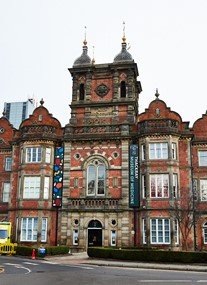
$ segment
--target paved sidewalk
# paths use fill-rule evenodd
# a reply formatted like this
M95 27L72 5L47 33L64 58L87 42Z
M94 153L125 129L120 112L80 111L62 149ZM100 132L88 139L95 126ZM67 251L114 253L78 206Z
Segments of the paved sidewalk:
M179 264L153 263L149 263L130 261L115 260L91 258L88 256L86 252L82 252L84 253L76 253L60 256L51 256L45 257L45 260L52 262L56 262L64 264L77 264L86 265L103 266L118 267L135 268L150 269L169 270L188 271L207 272L207 264Z

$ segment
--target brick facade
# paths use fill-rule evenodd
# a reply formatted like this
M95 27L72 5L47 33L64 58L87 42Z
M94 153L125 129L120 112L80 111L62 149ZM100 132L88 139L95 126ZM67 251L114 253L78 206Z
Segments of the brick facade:
M69 70L73 82L70 120L66 126L62 127L57 119L52 116L44 106L43 100L29 118L22 122L17 131L4 116L0 118L0 158L2 162L0 169L0 220L8 220L12 222L12 240L22 244L32 245L49 244L66 244L76 251L86 250L91 245L125 247L135 246L144 247L156 247L174 250L180 249L203 250L207 249L207 139L207 114L197 120L191 129L188 122L183 122L179 114L171 110L159 97L158 91L155 98L143 113L139 114L138 106L141 83L136 79L139 75L137 67L127 49L123 38L122 49L111 64L94 64L87 55L87 47L84 42L83 53ZM138 189L139 195L138 208L129 207L129 148L132 143L138 145L139 153L139 182ZM64 147L63 177L60 184L62 185L61 207L54 207L54 163L56 147ZM11 157L11 168L6 169L6 157ZM5 192L5 183L10 183L9 192Z

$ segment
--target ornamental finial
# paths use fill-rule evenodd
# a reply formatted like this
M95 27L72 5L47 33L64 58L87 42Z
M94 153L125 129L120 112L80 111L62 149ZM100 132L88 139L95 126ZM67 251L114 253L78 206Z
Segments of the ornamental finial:
M125 21L123 21L123 35L122 40L124 44L126 42L125 31Z
M43 97L40 101L41 107L44 103Z
M87 44L86 35L86 31L87 27L85 25L84 27L85 30L84 35L84 40L83 43L85 47Z
M92 64L95 64L94 51L95 47L93 45L93 55Z
M156 92L155 94L157 101L160 94L158 92L158 88L156 88Z

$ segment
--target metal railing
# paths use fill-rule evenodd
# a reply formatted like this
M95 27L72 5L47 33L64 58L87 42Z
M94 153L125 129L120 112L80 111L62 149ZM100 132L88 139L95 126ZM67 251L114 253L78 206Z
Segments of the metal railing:
M16 251L17 243L6 243L4 244L0 244L0 255L4 254L9 255L17 254L16 253Z

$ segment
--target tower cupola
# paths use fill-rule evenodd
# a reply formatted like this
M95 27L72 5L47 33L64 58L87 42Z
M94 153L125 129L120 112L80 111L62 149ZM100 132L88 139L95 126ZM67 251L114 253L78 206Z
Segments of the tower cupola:
M88 50L86 38L86 31L85 33L85 38L83 42L83 51L80 57L77 58L74 62L73 67L84 65L88 65L92 64L91 58L88 55ZM86 27L85 28L86 30Z
M133 60L132 56L127 50L127 46L125 34L125 22L122 24L124 25L123 29L122 46L121 52L115 56L114 61L114 63L125 62L133 62Z

